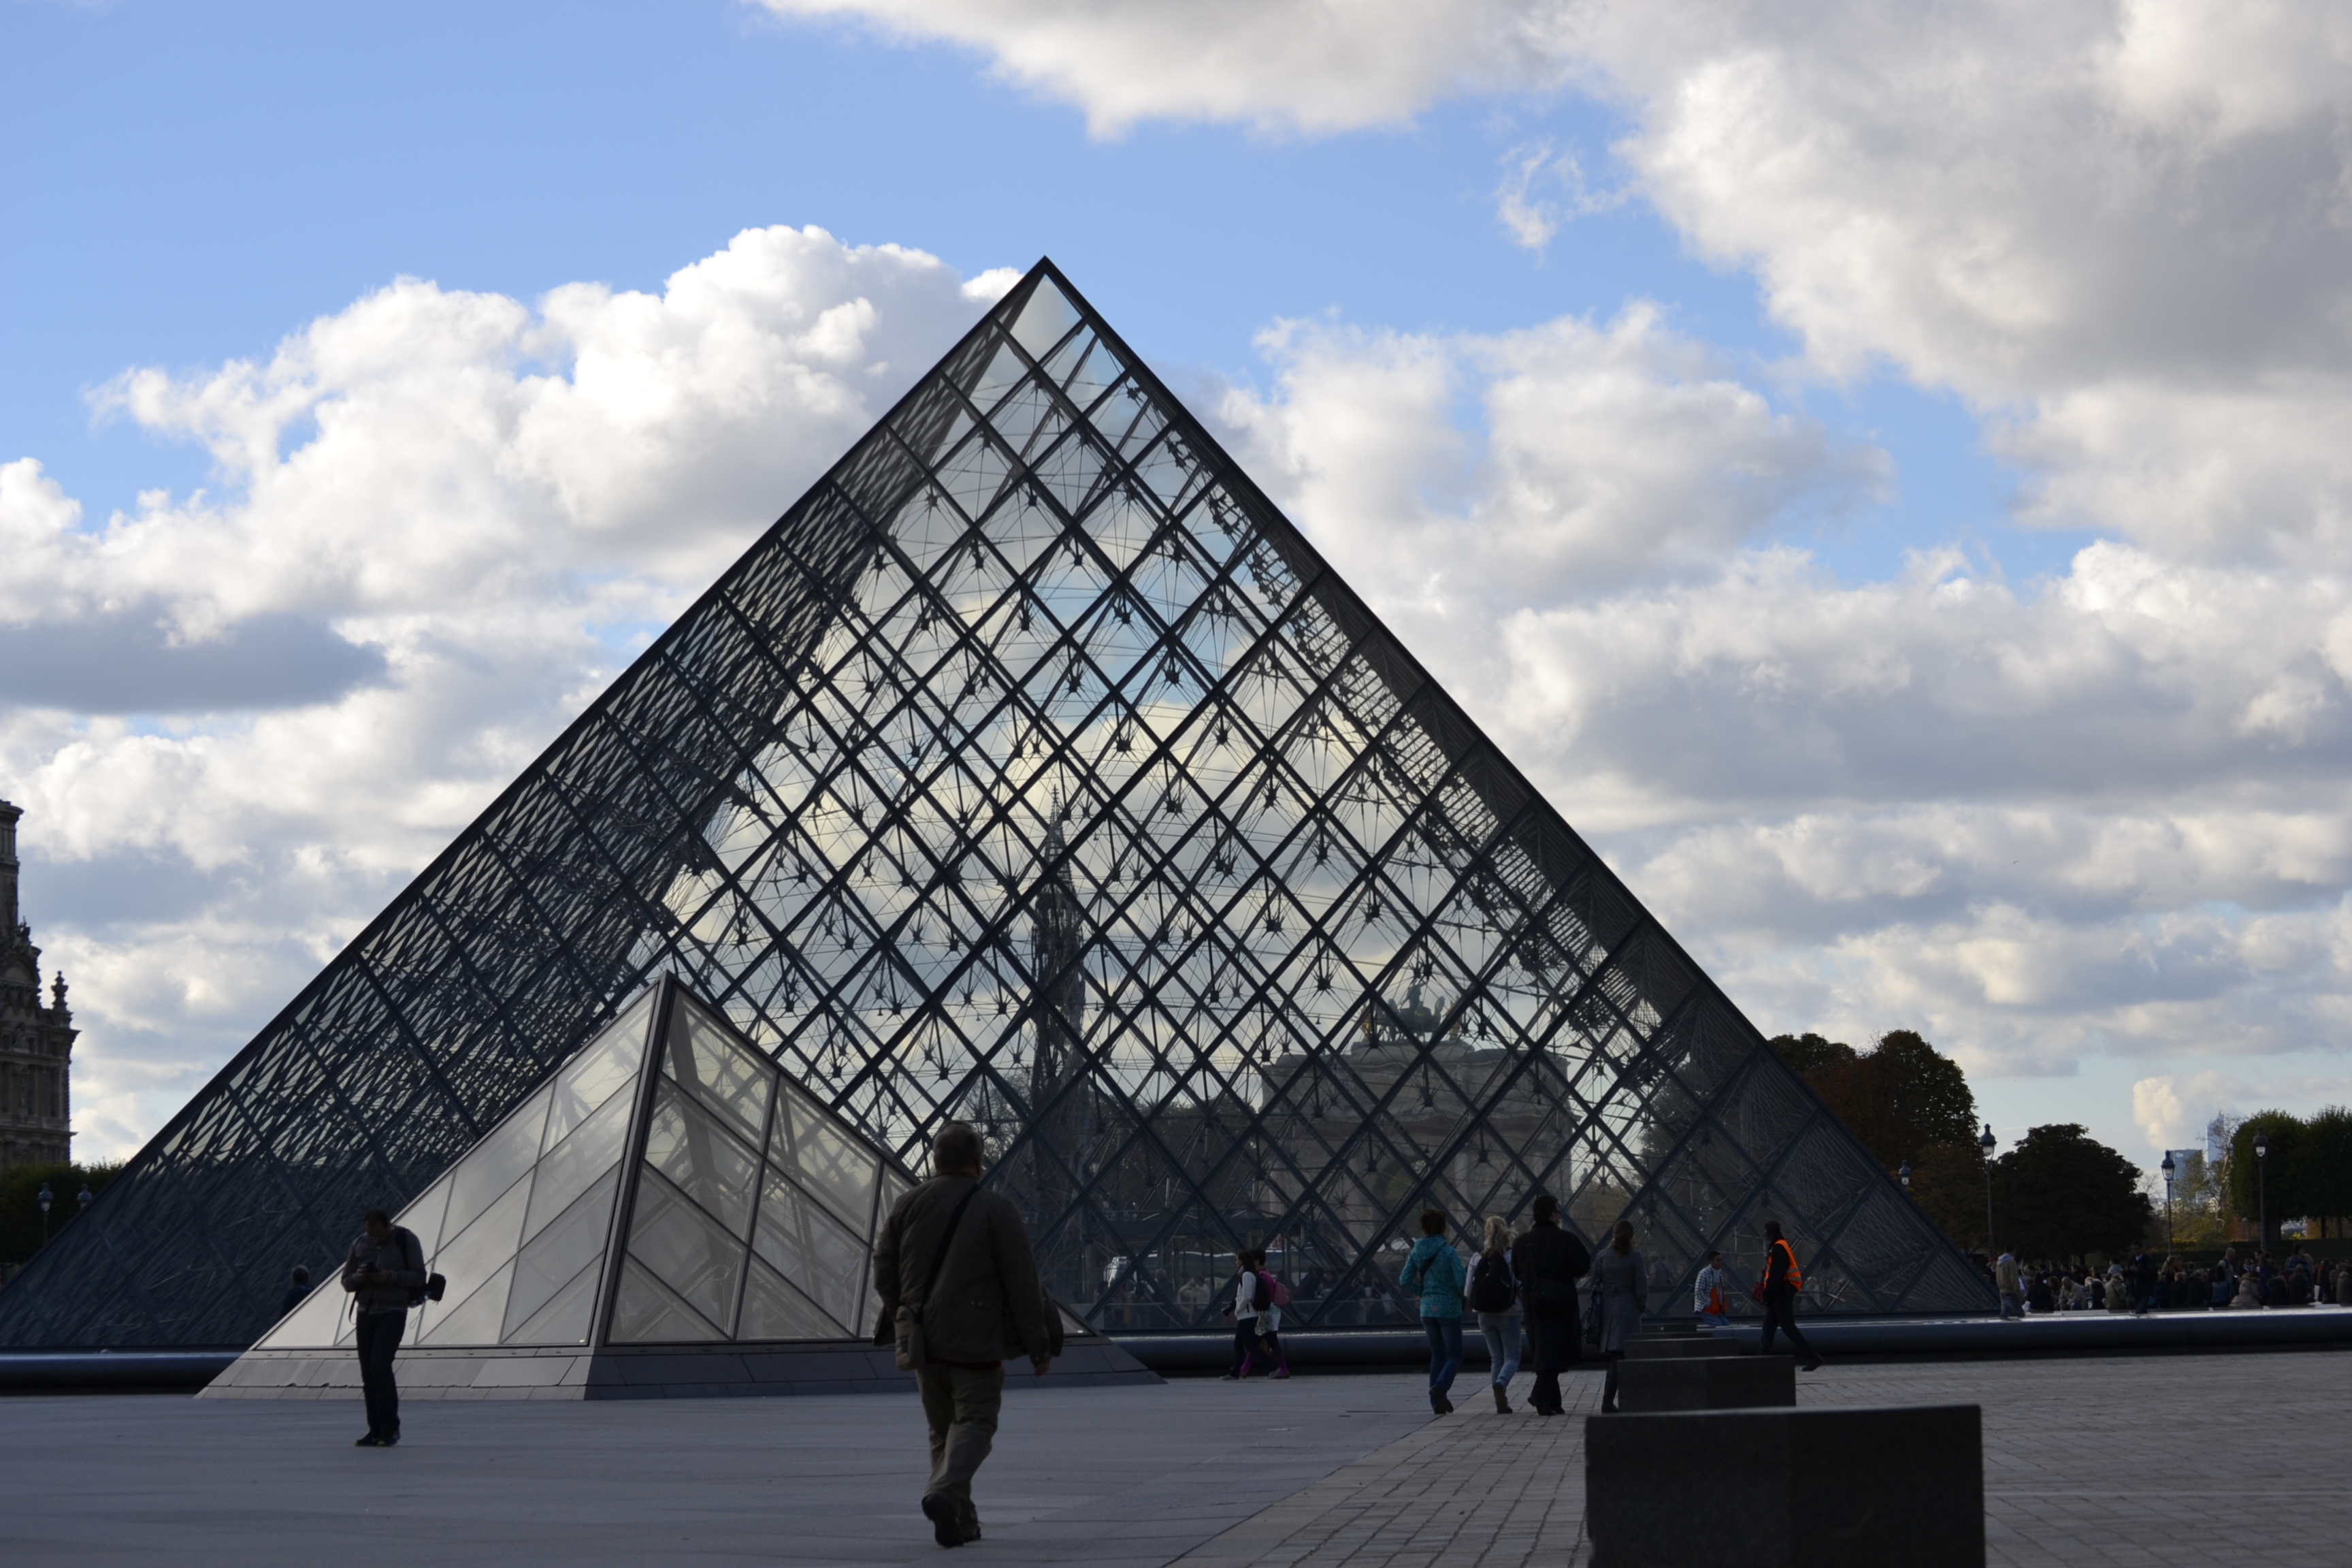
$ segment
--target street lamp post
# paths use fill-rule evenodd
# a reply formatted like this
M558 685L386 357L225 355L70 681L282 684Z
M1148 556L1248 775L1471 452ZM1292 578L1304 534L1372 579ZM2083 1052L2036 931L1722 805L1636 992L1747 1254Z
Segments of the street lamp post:
M2258 1131L2252 1145L2257 1161L2258 1181L2258 1247L2265 1253L2268 1247L2266 1187L2266 1157L2269 1146L2265 1131Z
M54 1199L52 1191L45 1181L37 1194L37 1201L42 1215L43 1230L42 1244L45 1247L49 1235L48 1216Z
M1910 1163L1906 1160L1898 1171L1898 1176L1902 1185L1907 1193L1912 1184L1913 1168Z
M1998 1143L1989 1122L1978 1142L1985 1164L1987 1182L1987 1256L1989 1262L1993 1255L1992 1153Z
M2176 1165L2171 1152L2167 1150L2160 1165L2167 1190L2167 1252L2168 1257L2174 1252L2174 1207L2173 1199Z
M86 1213L95 1196L86 1182L81 1187L77 1196L79 1211Z

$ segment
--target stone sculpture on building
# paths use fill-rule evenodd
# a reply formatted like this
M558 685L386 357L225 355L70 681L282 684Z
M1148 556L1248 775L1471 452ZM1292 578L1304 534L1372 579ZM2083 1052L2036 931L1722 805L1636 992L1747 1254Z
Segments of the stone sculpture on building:
M62 973L54 978L49 1006L42 1005L38 950L19 913L16 828L23 811L0 799L0 1172L25 1165L60 1163L70 1160L70 1050L77 1035L66 1000L67 984Z

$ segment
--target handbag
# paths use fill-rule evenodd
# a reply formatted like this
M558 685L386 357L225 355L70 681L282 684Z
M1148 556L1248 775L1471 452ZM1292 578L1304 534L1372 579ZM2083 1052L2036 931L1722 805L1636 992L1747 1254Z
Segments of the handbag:
M899 1371L916 1371L927 1363L921 1320L944 1264L952 1240L965 1210L980 1190L976 1184L957 1205L930 1264L920 1301L911 1308L902 1303L895 1313L895 1363Z

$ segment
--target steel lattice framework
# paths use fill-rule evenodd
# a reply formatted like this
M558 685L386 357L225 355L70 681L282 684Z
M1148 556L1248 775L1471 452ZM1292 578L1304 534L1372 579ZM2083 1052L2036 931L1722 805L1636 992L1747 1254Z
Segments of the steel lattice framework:
M242 1345L268 1324L287 1267L339 1258L357 1212L419 1193L665 967L675 967L799 1081L909 1163L943 1117L981 1125L997 1182L1028 1214L1051 1289L1111 1331L1210 1326L1220 1257L1242 1240L1274 1249L1301 1327L1407 1322L1395 1252L1429 1201L1466 1224L1550 1189L1588 1237L1633 1218L1670 1311L1709 1247L1752 1261L1767 1215L1790 1227L1820 1308L1860 1311L1983 1310L1989 1289L1713 984L1058 273L1043 261L143 1151L0 1299L0 1344Z

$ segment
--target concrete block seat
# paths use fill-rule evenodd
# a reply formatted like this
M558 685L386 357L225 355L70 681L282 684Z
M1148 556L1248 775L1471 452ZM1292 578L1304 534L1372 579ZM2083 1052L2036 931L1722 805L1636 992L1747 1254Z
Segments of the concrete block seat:
M1982 1568L1985 1559L1981 1410L1969 1405L1623 1414L1589 1416L1585 1430L1587 1521L1595 1568L1644 1568L1659 1563L1737 1563L1747 1568Z

